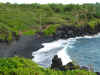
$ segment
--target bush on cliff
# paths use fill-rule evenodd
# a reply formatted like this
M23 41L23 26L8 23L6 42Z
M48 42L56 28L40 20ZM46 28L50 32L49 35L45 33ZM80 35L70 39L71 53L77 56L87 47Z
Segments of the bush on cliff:
M54 24L56 25L50 25L45 29L43 31L44 34L47 35L51 35L55 33L56 33L56 31L57 27L61 26L58 24Z
M71 71L71 70L66 71L54 70L48 68L48 69L42 67L38 65L29 59L21 58L17 57L14 57L10 58L0 58L0 75L97 75L94 73L83 70L75 70Z

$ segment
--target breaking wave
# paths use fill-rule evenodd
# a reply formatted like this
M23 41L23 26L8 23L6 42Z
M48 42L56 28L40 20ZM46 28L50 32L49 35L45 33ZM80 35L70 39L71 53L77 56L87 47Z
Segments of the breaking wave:
M78 39L85 38L89 38L89 39L93 38L97 38L100 37L100 34L99 34L92 36L88 36L78 37L66 39L62 40L64 39L61 39L51 42L41 44L43 45L43 48L40 49L35 52L32 53L32 57L33 55L34 57L32 60L41 65L41 66L48 67L50 66L52 62L52 57L53 59L54 55L58 55L59 58L61 58L63 65L66 65L67 63L72 61L67 51L65 51L69 48L72 48L73 47L73 43L74 45L77 40Z

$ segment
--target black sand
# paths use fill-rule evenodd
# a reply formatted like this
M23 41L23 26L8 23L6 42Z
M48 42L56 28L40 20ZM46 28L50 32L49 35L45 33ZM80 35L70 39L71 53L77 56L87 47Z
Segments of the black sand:
M51 37L44 37L38 38L34 36L21 36L19 40L17 41L15 41L9 45L8 45L5 43L0 43L0 57L9 57L18 56L28 58L32 58L32 52L33 52L43 47L41 44L42 43L51 41L55 40Z

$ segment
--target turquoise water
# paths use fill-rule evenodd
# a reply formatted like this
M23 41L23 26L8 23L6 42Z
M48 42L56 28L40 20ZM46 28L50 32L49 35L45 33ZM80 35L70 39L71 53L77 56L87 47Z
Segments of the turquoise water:
M85 66L94 65L91 67L93 67L95 71L99 71L100 73L100 37L95 37L93 38L82 38L76 39L75 43L72 44L72 47L68 47L66 51L69 55L72 60L80 65Z
M44 43L42 44L44 47L40 49L35 52L32 53L32 57L33 55L34 57L35 58L31 59L40 65L44 67L50 67L52 62L52 57L53 59L54 55L58 55L59 59L60 57L64 66L65 65L69 62L73 61L78 64L82 66L86 66L93 65L91 66L95 69L93 70L96 71L100 72L100 34L93 36L89 36L79 37L66 39L62 40L63 39L56 40L52 42Z

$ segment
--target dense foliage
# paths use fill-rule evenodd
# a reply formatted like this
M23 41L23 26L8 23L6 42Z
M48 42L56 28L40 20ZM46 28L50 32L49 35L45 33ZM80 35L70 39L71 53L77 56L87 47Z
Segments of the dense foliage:
M74 4L65 5L59 4L46 4L42 5L38 4L15 4L5 3L7 4L0 3L0 33L4 33L2 34L4 35L0 34L0 38L5 38L5 36L7 33L16 32L17 35L19 32L23 32L21 33L27 35L33 34L37 32L42 31L47 35L49 35L55 32L55 31L58 26L65 25L76 25L74 26L90 25L92 27L93 27L97 24L100 23L100 10L97 9L100 9L100 5L99 3L93 4L74 5ZM11 36L13 35L8 35ZM4 34L5 32L5 35Z
M77 70L79 69L71 71L70 70L66 71L52 70L48 68L49 69L42 68L44 67L39 66L35 63L32 61L28 59L16 57L12 57L14 58L0 58L0 75L95 75L97 74L84 70Z

